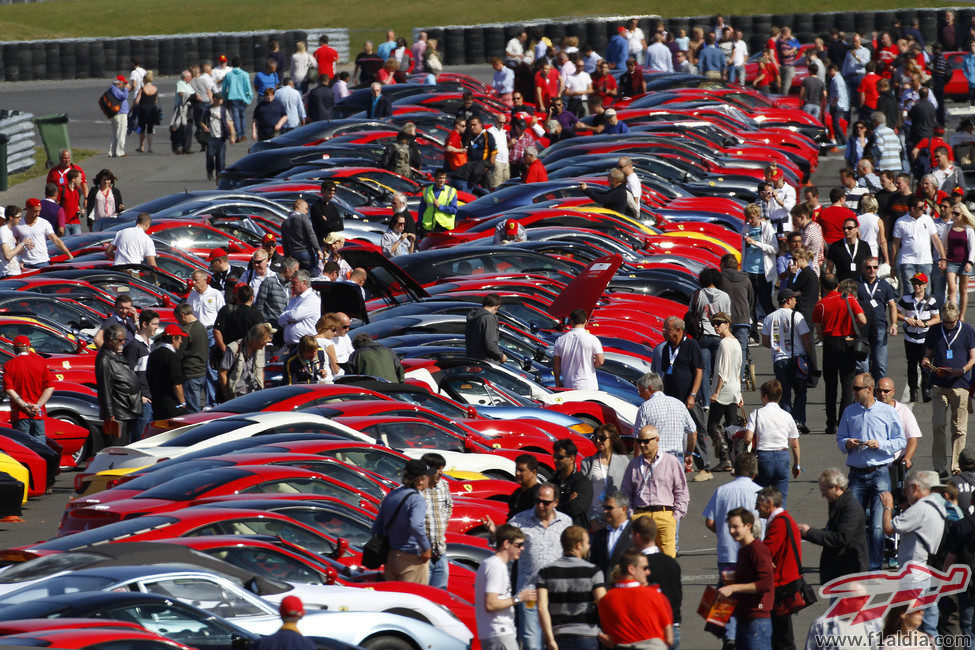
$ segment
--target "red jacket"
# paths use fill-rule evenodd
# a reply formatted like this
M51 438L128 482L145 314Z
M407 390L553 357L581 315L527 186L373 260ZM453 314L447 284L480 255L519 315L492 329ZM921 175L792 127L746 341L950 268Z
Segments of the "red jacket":
M525 174L524 181L526 183L544 182L548 181L547 173L542 162L536 158L528 167Z
M791 583L800 577L799 570L801 563L801 536L796 522L787 511L783 510L771 519L767 526L764 542L771 555L774 567L773 576L774 586L777 587ZM795 542L795 547L799 554L798 558L789 539L788 528L792 528L792 538Z

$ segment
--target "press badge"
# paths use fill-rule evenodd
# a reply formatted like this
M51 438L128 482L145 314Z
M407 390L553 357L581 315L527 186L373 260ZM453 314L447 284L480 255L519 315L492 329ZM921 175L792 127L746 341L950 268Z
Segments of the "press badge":
M953 359L953 351L949 349L949 350L946 351L945 357L948 361Z
M666 372L667 375L672 375L673 371L673 365L672 365L670 366L669 366ZM951 356L947 357L950 358L950 357Z
M857 270L855 262L851 262L850 266L850 270L854 272Z
M871 307L875 308L879 305L877 305L877 301L875 299L871 299L870 302Z

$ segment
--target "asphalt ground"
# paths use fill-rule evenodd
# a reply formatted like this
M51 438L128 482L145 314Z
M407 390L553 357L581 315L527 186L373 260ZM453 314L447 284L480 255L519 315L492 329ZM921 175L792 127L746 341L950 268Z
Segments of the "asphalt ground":
M729 473L716 473L713 481L690 484L690 513L682 522L679 539L679 561L683 573L682 647L691 650L719 648L721 643L704 629L704 621L696 612L705 587L717 583L716 536L705 528L702 510L716 488L732 479ZM68 110L72 146L106 149L109 135L108 125L95 104L108 82L86 81L0 83L1 107L28 110L38 115ZM165 139L154 146L155 155L131 153L123 159L109 158L104 154L88 159L83 166L90 177L104 166L116 173L125 202L130 205L185 188L191 190L213 187L205 180L203 155L171 156ZM825 425L822 384L809 395L807 423L814 432L800 439L803 474L790 483L789 510L798 522L818 527L825 526L827 507L817 488L818 473L830 466L842 467L845 461L833 438L822 435ZM54 535L65 503L72 497L73 472L61 474L51 495L29 501L24 510L25 524L0 524L0 544L8 548L47 539ZM844 165L841 155L824 155L811 181L825 194L837 183L839 170ZM906 364L902 337L898 335L890 341L888 372L900 393L906 380ZM812 620L825 612L825 606L818 602L793 618L797 645L801 648ZM21 202L30 196L39 196L43 178L13 187L0 195L0 203ZM817 586L820 547L803 542L802 549L806 580ZM773 376L768 350L752 346L751 353L756 364L759 385ZM931 432L931 405L920 403L914 405L914 411L925 437ZM917 469L932 470L929 441L922 440L914 462ZM168 112L175 80L162 78L158 84L163 95L162 105ZM745 391L744 398L749 411L761 405L757 391ZM487 80L488 66L471 66L463 70ZM243 145L228 148L228 163L245 154ZM126 145L130 153L135 145Z

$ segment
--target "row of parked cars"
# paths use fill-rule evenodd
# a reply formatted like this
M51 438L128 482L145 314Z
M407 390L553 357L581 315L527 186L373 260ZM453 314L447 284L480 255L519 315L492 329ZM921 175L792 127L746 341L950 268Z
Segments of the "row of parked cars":
M456 229L427 237L420 252L388 260L379 249L392 192L403 192L414 212L427 174L440 165L445 138L466 89L488 123L508 110L483 84L463 75L442 75L437 86L392 86L394 117L376 122L362 117L362 90L338 104L339 119L311 124L259 145L229 169L219 190L176 193L132 208L93 232L64 238L75 260L53 257L51 267L0 283L0 354L10 355L13 336L26 333L57 375L57 389L48 407L49 446L43 447L4 429L0 450L26 469L28 494L42 494L61 468L74 468L76 497L67 506L55 538L0 551L0 643L28 640L60 647L110 647L118 639L141 640L140 648L242 649L276 628L275 603L297 594L311 613L300 625L323 648L441 649L479 647L473 610L475 570L490 552L483 517L505 521L519 453L536 457L543 478L553 475L553 442L571 437L583 458L596 452L590 434L606 422L630 437L640 401L633 381L647 371L666 316L683 316L701 270L739 251L743 211L771 159L797 187L808 180L826 143L824 128L784 99L769 99L741 87L681 74L648 74L649 92L618 108L630 134L568 138L541 151L550 181L527 186L515 181L481 198L462 194ZM294 198L314 199L325 178L339 183L335 201L345 217L345 260L368 271L364 297L355 285L316 282L325 311L344 311L355 319L353 335L366 332L401 356L407 379L398 385L363 376L344 376L333 384L278 386L281 359L270 359L266 374L272 387L227 401L212 410L152 422L140 441L90 454L90 432L101 428L95 394L91 337L119 291L129 291L136 307L156 309L166 322L188 291L187 280L214 248L224 248L234 264L244 265L265 234L277 234ZM382 580L382 573L361 567L361 552L382 498L399 482L405 462L434 450L444 456L454 508L447 530L450 582L447 590ZM552 349L572 308L592 312L591 328L606 351L597 390L557 390L552 374ZM500 342L507 364L465 358L465 315L489 293L501 294ZM578 186L606 184L606 172L624 154L632 159L643 189L639 215L623 215L597 206ZM152 213L159 268L109 265L103 254L113 235L143 211ZM406 178L374 166L381 150L407 120L417 125L425 163L418 178ZM498 248L489 241L499 220L513 218L527 230L527 241Z

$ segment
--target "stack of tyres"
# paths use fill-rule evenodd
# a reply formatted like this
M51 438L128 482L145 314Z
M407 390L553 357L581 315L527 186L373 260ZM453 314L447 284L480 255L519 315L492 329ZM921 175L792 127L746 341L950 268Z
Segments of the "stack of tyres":
M55 41L48 41L45 45L44 49L45 55L45 66L46 70L45 79L56 80L60 80L64 78L62 70L62 62L64 58L62 52L62 46L61 42Z
M41 80L45 79L47 74L46 59L47 55L46 50L46 43L42 42L33 42L28 45L31 52L32 59L31 64L31 80Z
M111 39L115 42L116 48L116 62L114 68L119 71L114 74L127 74L131 67L131 52L129 39L125 38Z
M932 9L918 11L919 25L920 31L925 43L932 43L939 40L939 11Z
M484 30L480 27L469 27L464 29L465 35L465 59L466 63L474 64L483 63L485 60L485 51Z
M876 12L874 19L874 28L879 34L885 31L889 31L892 27L896 16L891 12L883 11L885 12Z
M565 24L560 22L551 22L542 26L544 34L549 38L554 45L559 46L566 34Z
M159 71L160 45L160 39L142 39L141 48L143 60L143 67L147 69L151 69L155 71Z
M811 14L794 14L793 31L797 39L802 43L811 43L817 34L813 30L813 19Z
M6 81L20 81L21 50L17 45L8 43L2 45L2 56L4 79Z
M856 30L856 23L854 14L850 12L838 12L835 16L835 27L849 36Z
M119 73L117 70L117 42L113 39L105 39L102 43L102 66L103 72L102 76L108 76L113 77Z
M505 46L507 41L503 27L499 25L488 25L483 28L483 46L486 57L504 57Z
M825 38L829 35L830 30L834 28L834 14L830 13L817 13L812 15L812 25L814 34Z
M105 41L98 39L91 39L84 42L79 53L80 60L87 56L88 64L88 76L91 78L101 78L105 76ZM81 53L87 49L87 55Z
M445 57L445 65L463 65L465 61L464 30L459 27L452 27L444 29L444 41L442 50Z
M157 63L159 74L164 75L171 75L178 74L179 70L175 60L175 44L174 39L170 38L159 40Z
M864 40L869 43L871 33L876 30L876 19L875 12L857 12L854 18L854 23L856 30L864 34L865 36Z
M183 66L187 68L192 65L200 63L200 58L198 48L198 38L193 35L188 37L182 37L178 39L178 46L181 46L183 54L182 58Z

